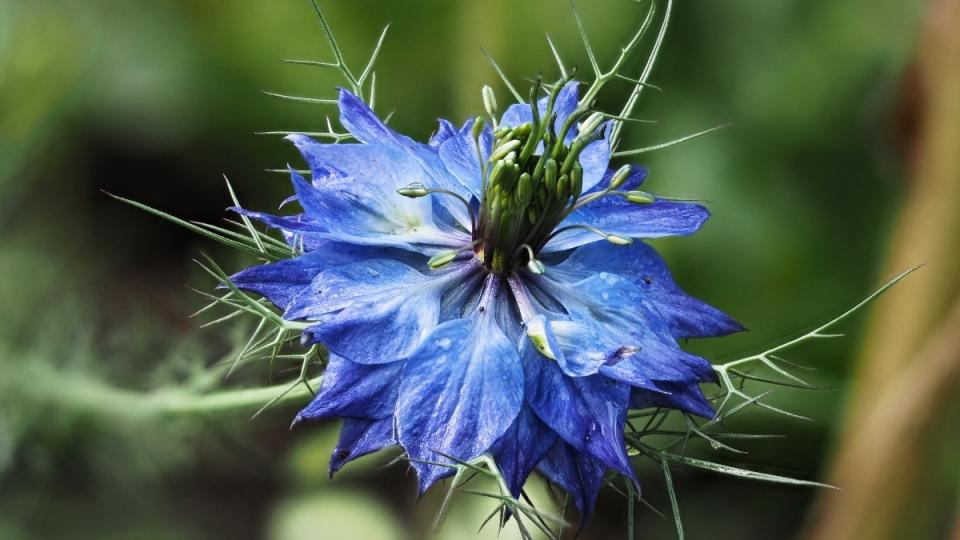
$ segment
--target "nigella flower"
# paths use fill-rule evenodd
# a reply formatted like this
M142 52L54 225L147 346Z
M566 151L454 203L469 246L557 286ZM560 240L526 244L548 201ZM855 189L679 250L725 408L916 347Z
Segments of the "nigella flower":
M609 123L579 102L577 82L563 81L532 105L514 104L489 126L479 118L458 129L443 119L427 145L389 129L360 98L342 90L339 98L341 122L359 143L321 144L303 135L290 136L311 170L310 181L290 169L299 215L283 216L234 209L282 231L301 254L295 258L250 268L231 277L236 286L266 296L290 320L310 322L302 337L305 344L319 344L329 350L329 361L316 397L295 420L343 419L340 439L330 463L331 475L349 460L385 447L400 445L418 474L420 492L454 472L454 464L490 455L515 497L533 470L571 494L582 515L589 515L604 474L611 471L636 481L623 437L628 409L657 406L711 418L714 412L698 386L715 378L710 363L679 348L677 339L722 335L742 329L734 320L680 290L659 255L641 239L692 234L708 219L708 211L698 204L661 199L638 190L647 172L641 166L610 168Z

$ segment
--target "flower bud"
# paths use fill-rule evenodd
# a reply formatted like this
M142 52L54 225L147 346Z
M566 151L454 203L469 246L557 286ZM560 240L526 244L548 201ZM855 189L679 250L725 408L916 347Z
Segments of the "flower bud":
M475 140L479 139L483 131L485 125L485 121L482 116L477 116L473 124L471 131L472 138Z
M484 106L486 111L491 117L495 117L498 111L498 108L495 94L493 90L490 86L484 85L481 91Z
M615 245L622 246L630 245L633 241L633 239L614 234L609 234L604 238L610 243Z
M598 112L594 112L585 120L581 124L579 128L579 134L582 135L593 133L598 128L602 122L604 117L602 113Z
M512 139L502 144L494 150L490 157L491 160L494 161L505 158L509 154L519 148L521 144L520 140L516 139Z
M558 200L562 201L566 201L570 195L570 180L569 175L565 174L559 178L557 183L556 194Z
M460 252L459 250L448 250L435 255L428 260L428 266L432 269L439 269L449 264L457 257Z
M572 196L576 198L580 196L583 184L583 171L582 167L579 163L575 163L571 171L571 186L570 188Z
M553 159L547 159L544 170L544 180L547 191L554 192L556 188L557 179L557 168L558 170L557 162Z
M397 193L405 197L412 198L419 198L427 195L431 192L421 184L417 183L413 183L403 188L398 189Z
M628 178L632 168L631 165L627 164L628 165L624 165L617 170L613 176L610 183L610 189L614 190L617 189L624 184L624 183Z
M629 202L637 204L650 204L656 201L653 195L642 191L636 190L627 192L626 198Z
M522 206L527 206L531 199L533 193L532 178L529 173L525 172L519 178L516 192L517 202Z

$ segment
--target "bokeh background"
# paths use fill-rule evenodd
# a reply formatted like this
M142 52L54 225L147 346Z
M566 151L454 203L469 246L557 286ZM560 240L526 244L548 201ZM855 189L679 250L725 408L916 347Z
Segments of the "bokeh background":
M221 175L228 175L246 206L272 209L291 189L284 176L265 171L298 160L291 146L258 130L321 130L330 107L278 101L261 89L327 98L339 81L333 73L279 63L280 58L331 59L315 16L306 0L83 0L0 0L0 483L0 538L163 539L410 539L426 535L440 493L416 501L413 477L385 456L361 459L332 481L324 474L336 424L287 429L296 404L277 407L251 421L251 409L224 404L214 412L159 406L171 396L201 394L220 382L203 379L204 367L225 359L250 328L242 323L205 329L187 316L205 302L187 287L207 290L215 284L190 261L204 251L232 270L252 261L106 196L101 190L127 196L183 217L218 223L229 203ZM786 436L742 445L749 455L717 455L706 446L691 450L733 465L839 484L840 493L767 485L679 468L674 475L688 538L727 539L958 538L960 330L960 3L955 0L724 0L680 0L653 81L663 92L647 92L637 115L659 122L628 129L627 147L654 144L725 122L734 126L710 136L645 156L652 191L708 200L715 217L695 237L658 242L684 288L731 313L751 330L738 336L689 344L692 349L718 361L757 349L835 315L897 272L927 263L870 311L844 324L848 338L801 349L790 358L818 369L808 376L831 391L777 391L774 403L812 418L810 423L749 411L731 422L737 430ZM480 84L501 85L478 49L486 47L519 84L539 72L555 74L543 33L551 32L567 62L587 66L566 1L559 0L409 1L320 0L351 63L362 64L384 23L393 22L378 68L378 109L400 130L424 140L441 116L460 121L481 111ZM626 0L591 0L580 7L600 58L611 58L640 21L645 8ZM439 538L495 538L495 526L475 532L491 503L462 495ZM609 489L580 539L625 537L626 503ZM657 467L642 465L639 472L649 504L669 515L667 494ZM641 507L636 517L642 538L674 538L673 522ZM278 376L264 368L247 369L228 384L256 387ZM615 105L626 87L602 96Z

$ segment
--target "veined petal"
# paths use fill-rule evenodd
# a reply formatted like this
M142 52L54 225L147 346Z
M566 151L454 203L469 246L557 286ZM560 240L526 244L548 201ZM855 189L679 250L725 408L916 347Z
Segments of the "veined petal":
M547 427L528 406L524 405L511 426L492 447L491 453L513 496L518 499L527 478L557 439L557 434Z
M407 358L436 327L439 322L441 300L444 290L453 283L476 271L477 267L473 260L463 262L435 275L426 276L395 261L380 260L334 268L323 273L295 299L284 317L296 319L306 319L317 323L303 331L304 343L322 343L334 353L357 363L374 364L393 362Z
M457 134L457 129L450 121L443 119L439 119L437 129L431 136L428 143L431 147L438 148L444 141Z
M609 332L605 332L600 326L588 320L549 320L542 314L525 323L527 336L534 340L534 348L540 352L544 359L554 360L567 376L580 377L596 374L603 365L618 363L636 352L633 348L615 342Z
M352 263L369 259L389 257L403 260L409 264L413 264L416 256L403 251L388 248L361 246L326 241L322 241L314 250L298 257L251 267L231 276L230 281L239 288L264 296L280 309L286 309L296 295L312 282L318 274L331 267Z
M346 463L362 456L396 444L392 416L377 420L344 418L340 433L338 442L331 456L329 464L329 474L331 478Z
M365 102L347 90L341 89L338 102L340 111L340 120L342 125L358 140L365 143L390 145L395 144L402 144L410 139L395 132L384 124L369 107Z
M561 301L571 320L586 326L594 332L593 338L586 332L581 333L580 342L595 342L607 348L614 343L620 347L614 361L608 361L598 366L599 373L630 385L654 391L659 391L659 381L686 381L711 380L716 376L708 361L679 349L671 335L664 319L646 299L640 289L624 277L607 272L601 272L580 280L575 279L579 274L570 274L557 269L532 281Z
M683 236L696 232L709 217L709 211L702 205L659 200L650 204L637 205L615 196L608 196L597 200L573 212L560 226L587 225L609 234L614 234L631 238L653 238L678 235ZM545 245L544 252L559 252L597 241L596 233L581 229L572 229L560 233Z
M602 181L608 169L610 158L610 152L609 145L606 140L598 140L585 147L579 156L579 162L583 169L583 180L582 189L584 193L588 192Z
M641 242L635 242L628 246L616 246L602 240L580 247L556 268L566 272L574 272L585 276L596 273L609 272L628 278L641 289L660 314L666 318L672 334L678 338L690 338L719 336L745 330L740 324L719 310L685 293L675 282L666 264L653 247Z
M479 155L477 142L473 140L470 131L462 131L450 137L440 145L439 150L440 159L445 167L459 182L461 189L457 190L468 198L472 196L479 200L481 196L481 156L485 164L490 153L492 144L492 135L489 130L484 130L480 140ZM472 125L468 123L465 127Z
M523 374L516 348L500 331L490 310L477 311L471 317L449 321L441 325L408 360L404 369L396 413L399 440L417 471L421 494L437 480L453 473L452 468L425 462L451 463L444 455L467 461L480 457L509 428L520 411L523 399Z
M521 343L526 386L526 399L539 418L563 439L577 450L589 454L607 466L633 479L633 471L626 453L623 436L630 391L630 386L598 375L583 377L567 377L555 362L545 360L526 342Z
M558 440L537 467L538 472L552 483L560 487L570 494L581 515L581 523L585 522L593 512L596 498L600 488L606 468L603 463L577 450L562 440Z
M395 407L403 364L399 362L373 366L354 363L334 355L330 355L328 365L324 371L320 388L312 402L295 417L294 423L333 417L347 417L374 420L392 416Z

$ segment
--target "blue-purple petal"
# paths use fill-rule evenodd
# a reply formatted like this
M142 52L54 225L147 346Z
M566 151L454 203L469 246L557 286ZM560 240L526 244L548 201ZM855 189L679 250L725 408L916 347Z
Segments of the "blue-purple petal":
M469 318L449 321L441 325L407 361L403 374L396 414L399 440L417 471L421 494L438 479L452 474L453 468L425 462L452 463L444 455L466 462L479 457L509 428L520 411L523 399L523 373L515 346L500 331L489 311L482 313L478 312Z
M709 212L704 206L690 203L672 202L659 200L650 204L633 204L620 197L614 196L607 196L576 210L560 226L587 225L607 233L632 238L655 238L669 236L684 236L696 232L710 216ZM559 252L597 241L598 237L596 233L581 229L572 229L559 234L545 246L545 252Z
M492 447L491 453L514 498L519 497L525 481L557 439L556 433L549 429L529 407L525 405L509 428Z

